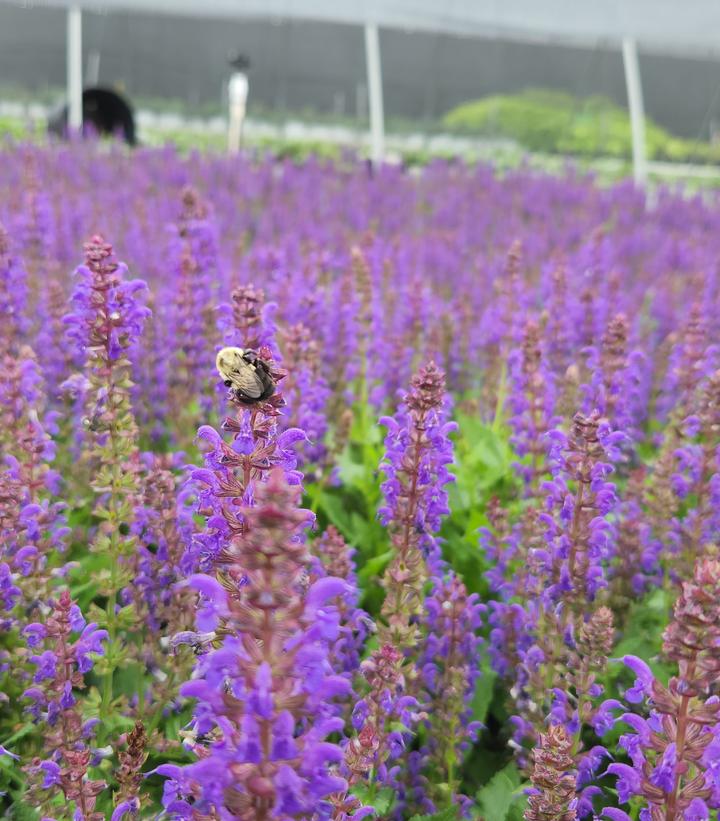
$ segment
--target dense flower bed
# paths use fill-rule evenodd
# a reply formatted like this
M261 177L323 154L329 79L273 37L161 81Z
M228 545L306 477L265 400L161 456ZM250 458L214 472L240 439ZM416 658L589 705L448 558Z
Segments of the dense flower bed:
M651 211L629 182L603 189L570 172L563 178L438 163L415 175L394 167L246 159L73 146L7 146L0 151L0 777L2 809L14 818L333 819L442 819L706 821L720 809L720 321L720 203L661 191ZM253 349L266 361L276 391L265 402L243 405L214 372L215 352L227 344Z

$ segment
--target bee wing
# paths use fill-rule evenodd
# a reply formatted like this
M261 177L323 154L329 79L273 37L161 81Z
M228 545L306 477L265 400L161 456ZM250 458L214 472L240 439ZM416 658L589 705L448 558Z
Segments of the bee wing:
M264 388L263 383L253 367L246 365L244 366L232 368L229 375L235 389L238 390L251 399L257 399L262 395Z

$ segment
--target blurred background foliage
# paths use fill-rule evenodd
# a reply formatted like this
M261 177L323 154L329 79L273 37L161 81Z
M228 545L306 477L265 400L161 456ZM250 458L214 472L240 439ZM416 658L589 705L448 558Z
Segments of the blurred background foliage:
M446 114L443 121L448 131L460 134L512 139L531 151L586 156L606 156L618 158L630 158L632 149L630 119L627 111L603 96L578 97L568 93L549 89L528 89L519 93L492 95L457 106ZM646 143L649 158L676 162L707 163L720 161L720 145L677 137L646 117Z
M409 166L422 166L436 158L492 161L499 170L529 161L546 171L561 171L566 161L574 161L613 180L627 174L632 153L631 129L628 112L605 96L582 97L546 88L530 88L514 94L495 94L460 104L435 121L422 124L426 138L417 139L417 124L397 117L387 121L389 155ZM250 127L245 141L247 148L300 162L310 157L339 160L344 150L359 146L364 139L363 124L354 124L345 117L322 116L307 109L291 115L297 133L285 134L277 115L271 116L262 106L250 108L250 121L261 126L257 134ZM679 137L646 117L646 141L649 160L700 165L720 165L720 143ZM143 145L156 146L171 143L181 150L223 151L227 140L223 131L204 126L201 117L208 112L195 112L195 118L163 126L160 122L140 128L140 140ZM0 114L0 139L42 141L45 129L41 119L30 119ZM159 115L187 115L181 100L149 98L137 100L141 108ZM705 178L702 185L716 185L716 178ZM333 127L348 133L341 135L331 134ZM603 162L614 162L605 169ZM329 133L324 138L323 125Z

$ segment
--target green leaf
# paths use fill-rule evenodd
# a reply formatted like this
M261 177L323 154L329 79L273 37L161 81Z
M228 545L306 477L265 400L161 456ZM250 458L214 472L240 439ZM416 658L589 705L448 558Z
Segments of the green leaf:
M2 746L14 753L14 745L26 736L31 734L36 730L36 726L31 723L27 723L10 736L4 739L0 739L2 742ZM15 766L14 759L8 756L0 756L0 768L7 767L11 767Z
M477 681L473 698L471 705L472 709L472 720L484 723L493 697L494 687L497 675L487 664L483 664L483 670Z
M516 795L508 811L506 821L524 821L524 815L527 802L527 795L522 793Z
M105 610L97 605L98 604L92 603L88 609L87 613L88 613L87 617L92 621L102 625L106 622L107 618L107 614Z
M16 821L37 821L38 814L32 807L31 803L25 801L20 797L20 793L15 793L14 796L12 806L12 814L10 817Z
M116 614L117 626L121 629L127 630L133 627L136 621L135 605L132 603L123 607Z
M143 680L144 672L144 666L133 662L129 662L114 671L113 688L116 693L121 693L130 696L135 695L141 688L146 686Z
M394 550L390 550L380 555L369 559L359 572L358 576L361 582L365 582L374 577L379 577L382 573L394 554Z
M411 821L458 821L459 816L458 809L453 806L434 814L428 815L416 815L411 818Z
M341 481L346 485L359 485L366 479L368 472L367 466L362 462L353 460L351 449L346 448L338 458L337 465Z
M330 493L321 493L319 500L319 505L325 512L330 522L338 528L343 533L348 534L350 527L350 522L349 513L346 506L341 498Z
M358 784L352 788L352 794L356 796L364 806L372 806L376 810L376 814L381 816L389 812L393 806L395 795L395 790L389 787L384 787L377 790L374 785Z
M383 815L389 812L394 804L395 794L395 790L391 788L385 787L378 791L374 798L373 805L375 808L378 815Z
M464 509L474 509L480 500L478 497L496 490L498 485L504 482L515 482L512 466L517 457L509 443L510 431L503 425L496 422L495 427L485 424L479 419L461 414L458 421L460 434L456 435L456 463L453 470L457 478L456 487L449 489Z
M673 668L658 660L664 630L668 623L672 606L672 599L668 591L659 588L632 604L626 622L627 626L625 634L613 650L613 656L619 658L625 655L634 655L647 660L652 670L661 680L669 675ZM622 665L611 665L607 675L615 677L622 674Z
M105 520L109 519L111 515L109 510L106 507L98 505L94 509L93 513L98 519Z
M521 783L521 779L515 764L511 762L502 770L495 774L487 784L479 790L476 796L483 818L487 821L506 821L506 817L516 795L517 790Z

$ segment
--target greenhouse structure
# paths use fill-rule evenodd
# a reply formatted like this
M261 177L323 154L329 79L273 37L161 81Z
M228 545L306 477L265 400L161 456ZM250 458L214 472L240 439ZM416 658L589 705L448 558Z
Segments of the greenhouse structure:
M601 4L574 0L550 0L540 3L517 0L505 3L459 1L440 4L432 0L343 2L335 0L210 0L201 4L192 0L93 0L87 3L69 3L64 0L46 0L43 6L66 9L67 91L70 124L74 127L81 125L83 77L82 48L83 12L107 14L121 12L136 15L166 15L178 18L230 20L315 21L357 28L363 31L372 157L376 160L384 155L383 61L379 33L388 31L445 34L463 38L474 38L478 49L493 40L593 49L605 48L621 54L627 102L631 117L634 178L639 182L646 180L647 168L645 145L643 87L637 52L696 60L716 55L719 45L714 34L720 25L720 7L711 0L698 0L679 11L671 2L607 0Z

